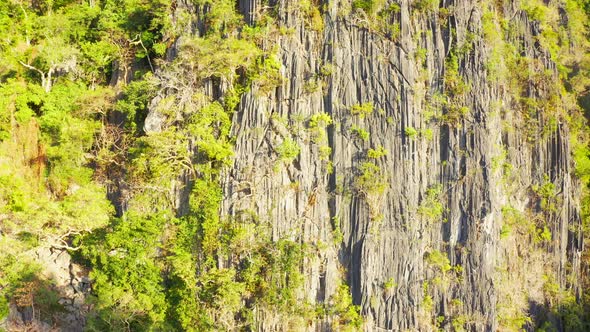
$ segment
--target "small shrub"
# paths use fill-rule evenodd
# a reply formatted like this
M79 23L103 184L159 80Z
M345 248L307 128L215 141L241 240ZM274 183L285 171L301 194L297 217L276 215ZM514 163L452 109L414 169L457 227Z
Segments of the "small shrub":
M433 300L431 296L427 294L425 294L423 300L423 307L426 312L430 312L433 308Z
M334 216L332 219L333 229L332 233L333 239L333 241L336 246L340 246L344 239L344 236L341 230L340 225L340 220L338 216Z
M459 61L457 55L453 52L451 52L451 55L446 59L445 64L444 82L445 90L449 93L451 97L461 96L465 94L468 90L468 86L464 81L459 72Z
M434 250L427 254L426 258L426 262L430 265L434 267L443 273L445 273L451 270L452 266L451 267L450 261L446 255L437 250Z
M1 321L6 317L8 316L9 312L9 305L8 301L5 296L2 295L4 294L0 294L0 321Z
M418 132L415 128L411 127L406 127L404 131L406 136L411 139L415 138L418 134Z
M454 331L458 332L465 331L464 327L467 322L467 316L463 315L459 315L459 316L454 317L451 322L452 328L453 326Z
M421 131L422 138L423 137L428 141L432 141L433 139L433 133L432 129L425 129Z
M357 137L364 141L367 141L369 138L369 132L361 128L354 126L352 126L351 129L352 134Z
M328 125L332 124L332 120L329 114L325 113L321 113L315 114L310 118L309 124L309 128L311 133L312 140L316 143L322 145L326 145L327 141L327 137L325 129Z
M324 29L324 24L323 19L321 13L319 9L312 1L308 0L300 0L298 3L299 9L304 15L306 19L306 23L308 27L315 31L319 32Z
M309 127L312 128L324 128L333 123L332 119L328 113L322 112L324 113L320 113L312 115L310 120L309 123Z
M386 12L390 14L396 14L400 13L401 9L401 7L399 3L395 2L392 2L385 10Z
M393 41L398 41L401 35L401 31L400 24L396 22L396 23L389 25L389 39Z
M461 307L463 305L463 301L462 300L458 298L455 298L451 300L451 306L456 307Z
M505 327L512 331L512 330L517 331L521 331L526 324L530 324L533 320L531 318L524 314L520 312L512 316L499 315L499 322L501 327ZM543 331L542 329L537 331Z
M357 189L362 192L366 195L380 195L384 193L387 185L386 181L383 181L383 176L380 167L370 162L366 162L361 164L359 168L360 174L356 179L355 184Z
M382 157L387 155L388 152L387 151L383 146L380 146L375 149L369 149L367 155L368 158L373 159L378 159Z
M449 8L441 7L439 9L438 16L442 26L445 27L449 26L448 25L448 19L452 14L451 10Z
M287 163L291 162L299 155L300 151L300 147L295 141L290 138L286 138L277 148L276 150L279 155L280 159L281 160Z
M542 1L538 0L530 0L526 1L522 1L520 6L521 10L525 11L529 19L540 22L544 23L549 13L549 9Z
M323 77L326 77L331 76L334 71L334 66L330 63L325 63L320 69L319 75Z
M304 83L303 88L306 93L311 93L316 92L320 90L322 86L322 82L314 77L312 77Z
M447 108L445 114L441 118L442 121L448 125L455 126L459 125L464 118L469 112L469 108L465 106L462 106L454 104L450 104Z
M319 10L316 6L312 6L312 7L308 14L309 20L309 25L313 31L321 32L324 28L324 23L323 18Z
M428 189L418 208L417 213L423 217L427 222L431 223L440 220L445 210L443 205L441 201L442 189L442 185L437 185Z
M548 212L555 212L557 209L557 201L555 189L555 184L552 183L548 175L544 175L544 179L542 184L533 186L533 191L539 196L540 200L540 206L543 211Z
M326 169L327 173L331 175L332 173L333 175L334 170L334 166L332 161L328 160L326 164Z
M551 242L552 238L552 234L548 227L547 226L543 226L543 228L537 229L535 235L534 242L538 243L545 242Z
M330 146L326 145L322 145L319 149L320 160L329 160L332 150Z
M370 116L374 110L373 105L370 101L366 103L354 105L351 108L351 114L356 115L354 116L359 116L359 118L363 119L367 116Z
M523 224L527 221L523 214L510 205L509 205L502 207L502 215L505 223L509 225L514 225Z
M362 317L360 314L360 308L353 304L351 294L347 285L341 283L336 292L332 297L330 301L331 305L328 312L333 315L337 315L339 319L334 320L332 326L333 330L337 331L344 330L343 327L349 327L352 331L360 329L362 322Z
M394 289L398 284L396 283L394 278L392 277L393 278L389 278L383 285L384 290L389 292L390 291Z
M420 66L424 67L426 63L427 55L427 49L418 47L415 51L414 54L415 59Z
M491 168L493 172L497 171L503 164L507 158L508 156L508 152L505 147L502 146L501 149L500 154L494 157L492 157Z
M543 277L544 284L543 286L543 290L547 297L551 299L551 298L555 298L559 295L560 291L560 287L558 283L556 281L554 276L552 275L544 274Z

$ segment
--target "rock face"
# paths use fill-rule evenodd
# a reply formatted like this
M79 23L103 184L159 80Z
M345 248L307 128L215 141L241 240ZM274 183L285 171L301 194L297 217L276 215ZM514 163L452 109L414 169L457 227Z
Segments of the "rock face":
M42 266L42 279L32 281L24 292L32 291L38 287L44 287L50 302L55 297L58 303L51 303L54 312L59 313L51 317L51 322L39 320L39 315L46 316L43 312L43 303L37 307L26 305L20 308L18 303L11 303L9 316L4 327L9 331L51 331L80 332L84 330L86 315L90 308L85 302L90 290L90 282L87 272L80 266L72 262L71 257L66 250L42 248L35 251L33 259ZM39 285L38 282L44 282L44 285Z
M223 213L233 215L250 208L270 222L276 239L285 236L304 241L333 243L335 226L344 234L343 241L334 247L319 253L315 264L305 264L307 297L321 301L328 300L339 277L338 266L344 266L354 301L368 321L367 330L397 330L416 329L430 323L424 316L424 296L433 298L435 315L445 317L442 325L449 329L449 317L464 315L471 330L488 331L498 329L498 269L512 253L502 241L517 241L513 238L500 239L504 208L509 205L524 211L536 204L532 187L547 181L554 184L559 204L546 221L553 237L543 249L551 257L547 264L561 286L565 286L565 265L579 266L580 242L567 228L580 222L578 184L573 176L568 125L560 123L548 132L543 129L547 120L540 113L533 137L527 137L524 121L511 107L513 102L506 87L492 81L485 70L493 47L482 38L482 3L470 1L441 1L441 7L454 7L445 24L436 13L416 13L409 1L401 1L399 13L394 19L400 26L400 36L394 43L349 17L341 17L338 11L344 3L329 3L324 14L324 29L318 32L308 28L305 19L285 9L289 4L278 2L278 21L294 31L277 41L285 82L271 94L258 97L255 92L245 95L234 118L235 162L226 179ZM437 93L444 92L445 61L455 48L471 43L469 49L459 60L459 73L470 90L461 97L468 112L454 124L429 119L429 104ZM536 25L512 2L502 8L518 29L524 55L537 61L556 78L555 66L547 52L535 48ZM358 179L369 149L383 146L388 154L374 160L379 169L374 180L385 184L385 191L377 198L358 189ZM438 250L458 269L445 272L448 284L425 291L425 285L441 271L424 259ZM317 142L305 121L322 112L328 113L334 122L326 129L327 141ZM430 220L419 208L427 201L428 188L440 188L439 200L445 211L435 220ZM301 153L292 163L284 164L277 159L277 148L286 138L293 138L301 147ZM364 117L354 115L354 106L372 102L373 113ZM368 140L359 139L356 127L369 132ZM388 280L396 280L394 290L383 290ZM417 58L417 52L425 52L423 63ZM328 155L323 155L323 146L329 146ZM241 8L253 8L240 0ZM328 65L331 72L321 76ZM411 128L422 134L412 135Z
M286 31L267 42L277 46L284 82L267 94L255 88L243 95L233 118L232 134L236 137L234 162L224 175L222 215L238 219L245 213L253 213L270 226L273 240L285 238L321 247L300 266L306 276L304 297L313 304L330 301L342 279L350 286L354 303L360 306L367 331L456 329L460 326L477 331L492 331L509 324L521 312L528 312L535 318L548 315L544 291L549 282L576 291L576 285L567 282L567 274L577 274L582 244L580 232L571 231L580 225L579 184L574 176L569 123L546 110L531 113L522 107L523 100L542 100L549 92L546 84L529 78L542 71L547 82L559 80L555 63L538 39L542 30L515 1L487 2L460 0L388 2L392 9L386 23L395 31L386 33L371 22L377 15L342 1L321 3L320 21L297 1L277 1L266 4L245 0L238 5L249 24L255 24L261 12L273 8L277 25ZM301 150L294 159L282 158L280 146L293 140ZM513 44L517 58L511 65L497 49ZM492 74L493 60L505 68L504 79ZM158 130L158 115L153 112L148 116L149 130ZM182 5L195 13L195 27L200 27L199 11L187 3ZM277 326L260 322L260 330L279 330ZM313 323L310 330L326 330L324 325ZM525 86L518 93L512 81ZM516 70L528 70L524 80ZM500 35L495 43L490 28Z

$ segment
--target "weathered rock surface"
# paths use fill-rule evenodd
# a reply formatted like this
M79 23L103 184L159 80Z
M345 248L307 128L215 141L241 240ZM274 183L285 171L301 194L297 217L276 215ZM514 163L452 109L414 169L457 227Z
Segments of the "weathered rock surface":
M52 303L53 306L60 306L60 310L55 310L58 314L53 316L51 321L45 321L39 320L40 314L38 305L19 307L17 303L10 303L10 314L6 321L5 330L10 331L33 331L44 332L49 331L80 332L84 330L86 315L90 309L85 300L90 290L90 282L87 271L77 264L73 263L70 256L66 250L45 248L41 248L34 252L34 260L42 266L40 282L46 283L46 291L54 294L59 298L57 303ZM36 287L34 281L29 287Z
M397 42L390 41L338 12L343 3L327 3L324 15L324 29L319 32L309 29L304 17L288 10L289 2L278 1L278 21L295 32L277 40L285 83L270 95L260 96L254 91L244 96L234 119L233 131L236 137L234 166L226 174L223 214L236 215L245 210L253 210L272 225L274 238L287 237L301 241L333 243L333 227L340 227L344 235L343 243L319 253L317 259L303 267L308 277L305 289L309 300L328 301L339 279L338 268L344 265L354 300L368 320L367 330L427 329L420 312L424 307L424 283L436 277L437 273L424 257L434 250L443 252L452 265L462 267L447 287L435 288L433 294L436 316L445 316L442 327L450 329L450 316L465 315L470 330L487 331L496 330L498 296L497 271L507 257L516 254L504 249L500 237L503 207L510 205L523 211L532 205L532 186L543 183L545 175L556 187L560 204L548 222L553 238L545 249L551 256L550 266L560 285L565 286L565 265L577 266L582 243L567 228L579 222L578 184L572 174L572 163L567 124L560 124L548 134L543 133L544 120L541 114L532 140L528 140L520 114L511 114L511 100L506 88L490 81L486 74L486 64L491 48L482 38L482 7L477 1L444 1L440 6L454 8L446 26L436 14L419 14L412 12L411 1L401 1L398 18L402 33ZM456 45L467 43L468 34L475 34L471 48L459 62L460 74L470 87L463 102L470 110L458 124L450 125L427 119L428 103L435 93L443 91L445 60ZM389 152L377 160L386 191L378 204L381 220L372 220L367 197L354 188L361 164L367 159L367 149L382 146ZM535 46L536 25L514 4L504 6L504 15L520 28L525 55L542 63L544 68L556 72L548 54ZM312 115L327 112L335 122L327 130L327 144L331 149L328 160L322 160L320 144L314 143L306 123ZM431 223L417 212L429 188L442 184L443 219ZM301 147L301 153L293 163L285 165L278 161L276 148L286 137L293 137ZM505 162L514 170L508 184L493 163L506 150ZM375 111L364 119L351 114L352 106L369 102L373 104ZM306 89L328 63L333 69L316 90ZM420 132L431 129L433 138L411 137L405 131L410 127ZM425 50L426 79L421 75L422 65L414 58L418 49ZM359 140L350 129L354 126L364 128L370 135L367 141ZM386 292L382 286L391 278L398 286ZM257 9L254 2L240 1L240 8ZM453 307L449 303L453 298L459 304Z

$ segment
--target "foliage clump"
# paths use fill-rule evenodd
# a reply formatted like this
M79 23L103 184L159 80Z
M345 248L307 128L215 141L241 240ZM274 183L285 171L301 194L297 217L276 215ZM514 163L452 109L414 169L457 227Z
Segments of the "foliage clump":
M350 109L350 111L352 115L357 116L361 119L363 119L368 116L369 116L373 113L374 107L373 108L373 103L369 102L360 104L353 105Z
M372 148L367 151L367 157L370 159L379 159L387 155L388 151L382 146L381 145L376 148L377 149L372 149Z
M334 321L333 320L332 328L336 330L349 331L354 331L360 329L363 321L360 312L360 308L352 303L352 298L347 285L341 284L334 295L331 299L332 305L332 309L328 312L340 318Z
M356 126L352 126L351 129L352 134L363 141L367 141L368 140L370 135L369 132L364 129L360 128Z
M405 135L409 138L411 139L415 138L418 134L418 132L415 128L411 127L406 127L404 130Z
M326 132L326 128L331 125L333 121L331 117L328 113L323 112L312 115L309 121L309 129L312 141L318 145L318 149L320 160L324 162L329 174L332 172L332 165L329 159L332 153L332 149L329 145L328 138Z
M300 153L300 147L295 141L290 138L286 138L277 148L277 152L281 160L288 163L292 162Z
M428 188L416 212L425 219L429 223L433 223L441 220L442 217L445 210L444 206L442 202L442 185L436 185Z
M450 271L452 267L448 258L446 255L437 250L433 250L426 255L425 259L427 263L435 268L444 274Z
M383 180L382 172L380 167L375 164L371 162L365 162L360 165L359 170L360 175L356 179L355 184L357 189L364 194L369 196L376 195L380 195L384 193L387 185Z
M358 168L358 173L355 178L354 182L354 186L356 190L367 202L369 209L370 219L374 221L380 221L383 217L380 211L389 183L388 185L387 177L379 166L375 162L367 161L360 164ZM371 150L373 159L377 159L386 154L385 150Z

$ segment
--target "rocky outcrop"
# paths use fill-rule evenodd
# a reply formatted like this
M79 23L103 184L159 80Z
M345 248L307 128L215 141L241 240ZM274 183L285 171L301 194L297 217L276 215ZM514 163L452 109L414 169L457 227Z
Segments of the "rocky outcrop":
M42 267L40 274L29 282L24 284L23 289L17 290L16 302L10 303L10 313L6 320L4 328L8 331L54 331L75 332L84 331L86 316L90 309L89 304L85 302L90 290L90 281L88 277L88 272L79 265L72 262L71 257L66 250L46 248L40 248L33 253L33 260ZM45 292L41 295L36 294L41 288ZM50 318L45 311L53 313ZM45 321L49 317L52 321ZM53 303L54 298L57 302Z

